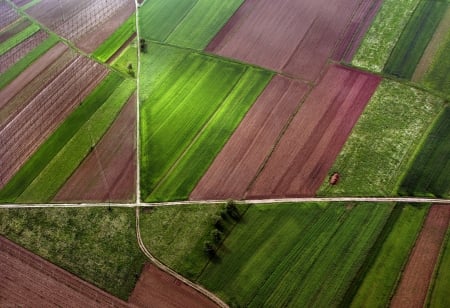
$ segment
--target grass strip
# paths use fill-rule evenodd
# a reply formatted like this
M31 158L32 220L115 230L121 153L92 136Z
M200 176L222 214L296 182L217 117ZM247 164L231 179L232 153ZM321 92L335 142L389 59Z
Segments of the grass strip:
M438 269L437 268L437 273L433 283L433 287L431 291L429 302L429 307L433 308L444 307L450 307L450 298L448 295L448 290L450 290L450 228L449 228L446 236L445 243L443 247Z
M7 51L16 46L25 40L33 35L40 30L39 26L35 24L31 25L2 43L0 43L0 56L6 53Z

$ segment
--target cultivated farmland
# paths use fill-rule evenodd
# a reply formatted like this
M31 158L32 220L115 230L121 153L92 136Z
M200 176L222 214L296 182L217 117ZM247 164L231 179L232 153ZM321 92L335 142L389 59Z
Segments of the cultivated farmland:
M441 251L440 263L435 273L435 280L433 281L432 290L428 296L428 302L431 307L446 307L450 305L450 297L447 296L450 285L450 226L449 226L446 237L444 245Z

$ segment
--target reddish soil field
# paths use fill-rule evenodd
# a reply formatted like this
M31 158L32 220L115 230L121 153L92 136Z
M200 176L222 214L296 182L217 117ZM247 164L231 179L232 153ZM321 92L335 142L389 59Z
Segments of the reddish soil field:
M102 139L58 193L54 200L58 202L73 202L92 201L105 202L107 201L116 202L120 201L127 202L134 200L135 195L136 167L136 98L134 94L129 100L117 118Z
M109 36L134 12L135 8L134 0L100 0L96 1L84 0L72 1L74 0L43 0L28 10L27 11L30 15L63 37L76 43L77 46L87 53L91 53Z
M64 270L39 257L4 238L0 236L0 275L1 279L0 296L0 306L5 307L116 307L130 307L127 303L115 297L84 281Z
M404 308L424 307L427 294L436 264L450 220L450 206L446 205L436 205L431 207L427 218L420 234L401 278L400 283L391 302L391 307L406 307Z
M0 73L3 73L16 63L32 50L42 43L46 39L48 38L48 34L41 30L36 33L8 51L0 57Z
M32 1L30 0L12 0L12 2L16 5L20 7Z
M372 2L364 0L348 0L328 1L324 0L308 1L287 0L277 4L271 0L247 0L205 49L209 52L251 63L293 76L311 81L315 81L320 75L338 42L346 36L345 32L353 15L363 2Z
M189 197L194 200L209 199L224 199L228 198L239 199L243 197L248 187L271 152L273 147L289 120L297 110L309 88L303 83L279 75L274 77L247 114L237 129Z
M31 23L29 20L23 19L23 20L19 22L14 26L11 27L11 29L9 29L1 33L0 34L0 43L4 42L8 39L20 32L32 24Z
M19 17L18 13L15 10L11 5L4 0L0 0L0 30L5 27L17 20Z
M38 147L81 102L88 93L94 89L107 73L107 69L87 58L80 56L73 61L54 79L41 91L12 119L0 130L0 157L2 157L2 167L0 170L0 188L2 188L6 183Z
M168 274L160 270L152 264L147 263L144 268L133 292L129 299L129 303L134 304L139 307L165 308L170 307L217 307L216 304L195 290Z
M322 183L356 122L380 82L380 78L369 74L334 65L331 65L327 71L320 83L314 88L292 121L247 195L247 198L297 197L313 196Z

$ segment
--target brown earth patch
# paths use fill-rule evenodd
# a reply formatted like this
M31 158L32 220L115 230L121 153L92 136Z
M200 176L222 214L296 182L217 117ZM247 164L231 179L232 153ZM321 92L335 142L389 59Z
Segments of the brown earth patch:
M20 7L23 6L28 3L32 1L30 0L12 0L12 2L16 5Z
M144 268L132 294L129 299L129 303L133 304L139 307L166 308L170 307L217 307L217 305L209 299L203 295L172 276L160 270L155 266L153 264L147 263Z
M89 155L65 184L55 197L54 201L59 202L76 202L91 201L104 202L108 201L113 202L130 202L135 198L136 164L136 96L132 95L114 122L100 141Z
M324 180L334 161L363 110L380 82L380 78L372 75L336 65L331 65L320 83L314 88L292 121L267 162L264 168L247 194L246 198L299 197L308 197L313 196Z
M307 1L287 0L280 3L269 0L247 0L239 9L205 49L209 52L251 63L293 76L311 81L315 81L323 70L337 43L345 33L347 26L355 11L363 1L359 0L347 0L331 1L321 0Z
M427 294L434 271L450 220L450 206L446 205L434 205L431 208L411 254L402 276L398 287L391 302L391 307L406 307L404 308L424 307Z
M0 30L1 30L11 24L15 21L19 19L19 15L15 10L8 2L4 0L0 0Z
M17 245L3 237L0 236L0 275L1 279L0 298L0 306L5 307L112 307L130 307L127 303L82 280L77 277Z
M13 36L17 34L32 24L31 23L30 21L26 19L22 19L22 20L17 22L14 26L7 30L1 33L0 34L0 43L4 42Z
M193 191L190 197L192 200L211 199L225 199L229 198L238 199L242 198L261 166L270 154L272 148L290 119L297 109L308 90L307 86L301 82L277 75L272 80L254 104L232 136Z

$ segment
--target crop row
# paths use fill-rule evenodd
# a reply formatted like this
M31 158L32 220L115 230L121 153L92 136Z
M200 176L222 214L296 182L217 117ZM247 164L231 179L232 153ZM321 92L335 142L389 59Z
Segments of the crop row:
M8 2L4 0L0 0L0 29L1 29L8 25L19 18L18 14Z
M4 54L9 50L22 42L40 30L40 27L34 24L33 24L28 27L14 36L5 41L0 44L0 57Z

